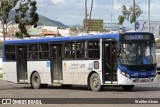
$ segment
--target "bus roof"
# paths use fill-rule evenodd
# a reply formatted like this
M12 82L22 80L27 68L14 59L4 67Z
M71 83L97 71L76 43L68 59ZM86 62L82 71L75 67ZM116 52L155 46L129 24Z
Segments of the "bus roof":
M40 38L32 39L34 38L27 39L11 40L7 40L2 43L5 44L18 44L33 43L38 43L43 42L41 43L46 42L56 42L69 41L84 40L88 40L101 39L103 38L114 39L118 41L119 39L120 34L118 33L116 34L99 34L93 35L79 36L75 36L61 37L45 38ZM135 32L131 31L133 32L126 32L123 34L152 34L148 32L141 32L133 31Z
M119 34L100 34L96 35L92 35L80 36L76 36L62 37L45 38L28 39L13 40L7 40L2 43L7 44L17 44L28 43L32 43L47 42L56 42L65 41L69 41L84 40L92 40L96 39L107 38L112 39L110 38L117 40L118 42L119 38Z

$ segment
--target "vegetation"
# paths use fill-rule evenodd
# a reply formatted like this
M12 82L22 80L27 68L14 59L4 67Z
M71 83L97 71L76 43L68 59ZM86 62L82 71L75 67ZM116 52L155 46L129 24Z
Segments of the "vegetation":
M36 1L32 0L1 0L1 10L0 14L2 18L1 19L3 27L3 34L5 38L6 29L5 31L6 28L7 30L8 24L9 24L13 22L16 22L18 24L19 32L18 31L17 36L21 38L25 36L30 36L27 33L26 27L30 25L33 25L35 27L37 26L36 22L37 24L39 17L38 19L38 14L36 12L37 8L36 5ZM10 11L12 10L15 10L16 13L14 17L12 18L14 19L9 20ZM5 29L4 27L4 23L5 24L7 25Z
M136 4L135 7L135 18L134 15L134 11L132 6L128 7L130 8L128 10L125 5L123 5L122 9L122 13L121 16L120 14L118 18L120 26L121 25L123 25L124 20L126 20L130 22L131 24L136 21L137 18L143 13L139 6Z
M0 74L0 78L3 78L3 74Z
M77 32L77 28L75 27L70 27L70 30L73 32Z
M155 40L156 43L160 43L160 38L159 38Z
M18 8L16 10L15 21L18 25L20 31L16 33L16 36L20 38L23 38L25 36L29 37L30 36L27 32L27 31L26 27L30 25L35 26L33 27L37 27L37 24L36 24L38 21L39 20L38 15L36 12L37 8L36 5L36 1L30 0L22 0L24 1L20 1Z
M0 50L2 50L2 42L0 42Z

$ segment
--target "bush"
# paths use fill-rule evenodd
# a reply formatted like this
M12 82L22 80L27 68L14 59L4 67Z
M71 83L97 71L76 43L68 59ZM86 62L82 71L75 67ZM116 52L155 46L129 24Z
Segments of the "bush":
M0 74L0 78L3 78L3 74Z
M156 43L160 43L160 38L159 38L155 40Z
M0 42L0 50L2 50L2 42Z

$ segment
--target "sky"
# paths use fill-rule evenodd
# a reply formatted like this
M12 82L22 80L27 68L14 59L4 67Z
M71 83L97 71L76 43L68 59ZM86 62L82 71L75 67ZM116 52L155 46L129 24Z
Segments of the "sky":
M37 2L37 12L41 15L45 16L51 19L59 21L65 24L66 25L82 25L83 23L84 16L85 12L85 0L36 0ZM110 23L111 21L111 9L113 14L112 21L114 23L118 23L118 16L121 15L122 9L122 5L124 4L128 6L128 7L132 5L132 0L113 0L113 10L112 7L112 0L94 0L94 2L92 14L92 19L103 19L104 21L104 23ZM160 0L150 0L151 19L151 20L156 21L160 21L160 13L159 15L160 7ZM136 0L136 4L138 4L143 12L139 18L137 19L140 20L147 20L148 18L148 0ZM125 25L129 27L131 24L127 21L125 21L124 24ZM91 1L91 0L88 0L88 10L89 12Z

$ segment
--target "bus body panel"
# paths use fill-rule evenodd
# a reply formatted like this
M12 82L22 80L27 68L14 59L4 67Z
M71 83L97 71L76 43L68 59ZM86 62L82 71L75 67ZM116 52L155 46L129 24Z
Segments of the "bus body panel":
M17 67L16 62L3 62L3 69L4 75L3 76L4 80L7 80L8 81L17 83Z
M50 65L50 61L28 61L27 63L28 77L28 83L30 83L30 80L32 72L36 71L37 72L39 73L41 79L41 83L44 84L51 84L51 80Z
M94 63L95 61L102 62L98 60L75 60L73 61L63 61L62 69L63 71L63 84L76 84L87 85L88 75L89 75L91 71L95 71L96 72L100 75L101 80L102 80L101 71L101 67L100 69L101 64L99 62L99 69L94 69Z

